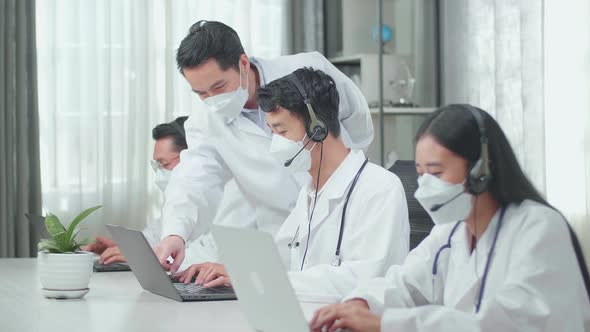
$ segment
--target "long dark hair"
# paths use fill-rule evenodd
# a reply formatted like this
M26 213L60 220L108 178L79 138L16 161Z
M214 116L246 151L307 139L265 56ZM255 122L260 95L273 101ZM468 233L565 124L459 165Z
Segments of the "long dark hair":
M478 108L474 111L480 112L488 138L489 159L492 178L488 189L492 196L503 206L512 203L520 203L527 199L535 201L544 205L550 206L530 181L521 169L514 152L504 133L496 121L486 112ZM419 129L416 135L416 143L420 138L429 135L444 147L467 160L468 166L472 167L479 158L481 153L480 132L475 118L469 109L470 106L461 104L452 104L438 109L429 115Z
M489 191L502 207L514 202L518 204L527 199L540 203L554 210L561 215L568 227L574 250L589 299L590 299L590 277L578 238L562 213L547 202L536 189L523 172L509 143L504 133L496 121L486 112L476 107L476 112L480 112L488 138L488 144L490 167L492 178L489 187ZM425 136L430 136L443 146L451 151L467 160L471 168L479 158L481 153L480 133L477 121L470 110L473 106L461 104L452 104L438 109L429 115L419 129L416 135L416 141Z

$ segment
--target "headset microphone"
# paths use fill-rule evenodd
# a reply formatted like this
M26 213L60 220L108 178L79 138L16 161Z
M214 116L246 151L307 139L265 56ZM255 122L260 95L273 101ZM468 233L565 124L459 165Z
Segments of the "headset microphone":
M448 204L454 200L462 194L465 192L461 192L459 193L447 201L443 203L439 204L437 204L433 205L430 209L431 212L435 212L437 211L444 206Z
M285 167L289 167L297 156L301 153L310 142L312 142L314 137L319 131L320 130L316 129L308 141L294 156L286 161L285 161L284 165Z

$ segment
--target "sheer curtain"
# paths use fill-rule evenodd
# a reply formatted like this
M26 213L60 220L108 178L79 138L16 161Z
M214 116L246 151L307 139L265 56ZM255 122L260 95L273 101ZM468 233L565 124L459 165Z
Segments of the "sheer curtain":
M153 143L150 130L157 124L191 112L195 100L188 85L176 69L175 51L191 24L201 19L219 20L233 27L241 37L247 53L262 57L274 57L288 52L286 0L201 0L163 1L147 0L44 0L37 3L37 28L41 166L44 209L70 221L80 210L99 204L105 206L89 219L83 232L87 236L107 233L102 224L111 223L137 228L142 228L147 219L158 215L162 198L153 184L153 176L148 161L152 156Z
M491 113L504 129L526 173L552 204L563 212L579 235L588 264L590 259L590 24L587 19L590 14L590 3L586 0L542 1L514 0L458 0L441 2L442 42L442 86L443 103L468 102L480 106Z
M527 174L539 190L545 192L545 160L543 106L543 2L523 0L510 1L458 0L441 3L442 41L442 104L467 102L478 106L491 113L505 131L520 162Z

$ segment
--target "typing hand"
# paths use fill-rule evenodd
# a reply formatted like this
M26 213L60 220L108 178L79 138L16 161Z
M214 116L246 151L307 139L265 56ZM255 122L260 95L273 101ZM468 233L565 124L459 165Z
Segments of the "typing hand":
M174 278L186 284L190 283L192 279L196 276L195 281L195 285L202 285L205 287L214 287L224 285L231 286L231 282L223 264L214 263L203 263L201 264L194 264L192 265L184 271L173 275Z
M379 316L373 314L369 309L367 302L361 299L355 299L343 303L330 305L322 308L317 311L310 323L310 329L314 332L320 332L324 331L333 332L339 329L347 329L352 331L377 332L381 330L381 321Z
M161 265L167 270L173 273L176 273L181 264L184 259L185 251L185 247L184 240L179 236L175 235L171 235L163 239L159 244L155 246L154 251ZM171 264L168 260L168 257L172 257L174 261Z
M116 246L116 244L112 239L104 237L97 236L94 242L80 248L84 251L87 251L95 253L99 255L101 255L107 248Z
M99 261L100 264L106 264L106 265L117 262L126 262L125 258L124 257L121 253L117 245L106 249L101 255Z

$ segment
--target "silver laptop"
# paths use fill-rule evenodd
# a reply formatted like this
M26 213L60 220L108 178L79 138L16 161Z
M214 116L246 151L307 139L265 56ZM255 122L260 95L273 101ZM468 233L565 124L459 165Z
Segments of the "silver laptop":
M225 264L242 309L253 328L258 331L269 332L283 331L288 332L308 332L309 328L302 310L292 287L273 239L270 234L253 230L213 226L212 234L218 247L221 260Z
M173 281L160 264L155 254L142 232L118 226L110 225L106 225L107 228L123 254L143 289L158 295L163 296L178 301L202 301L225 300L235 300L236 298L232 288L228 287L222 287L206 288L190 283L186 285L182 283L177 283Z

